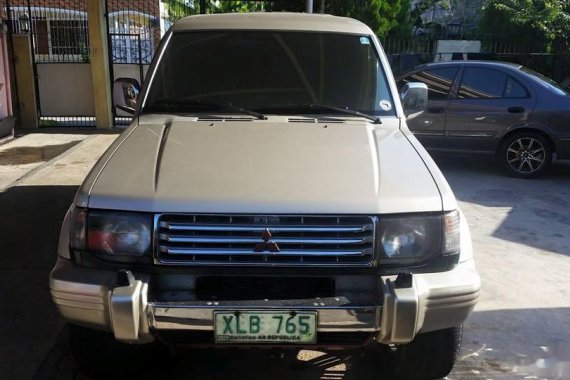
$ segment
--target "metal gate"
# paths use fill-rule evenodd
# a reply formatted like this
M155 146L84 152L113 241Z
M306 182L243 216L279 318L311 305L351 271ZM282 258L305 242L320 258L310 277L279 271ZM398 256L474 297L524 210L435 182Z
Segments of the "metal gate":
M87 0L4 0L4 12L7 18L8 31L10 40L17 34L29 34L32 47L32 60L40 127L79 126L79 127L95 125L89 57L89 44L87 22Z
M16 34L29 34L33 51L32 61L39 119L39 125L45 127L68 126L95 127L95 112L89 50L87 2L100 0L3 0L10 39ZM230 0L105 0L111 82L118 78L129 77L142 83L160 40L175 20L194 14L266 9L264 4L277 4L274 9L268 6L267 10L278 10L286 9L287 0L250 0L248 8L243 9L243 3ZM115 125L128 124L132 116L114 109Z
M106 12L108 32L109 62L112 82L118 78L130 78L135 79L142 84L154 53L165 31L162 23L160 10L164 7L162 2L158 0L141 0L135 1L113 0L106 0ZM130 122L131 116L123 111L114 109L115 125L124 125Z

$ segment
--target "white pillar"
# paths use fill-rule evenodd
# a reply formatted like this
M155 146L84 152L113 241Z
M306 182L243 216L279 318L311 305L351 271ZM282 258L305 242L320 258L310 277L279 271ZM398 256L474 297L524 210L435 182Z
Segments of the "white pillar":
M309 13L313 13L313 0L307 0L306 3L306 12Z

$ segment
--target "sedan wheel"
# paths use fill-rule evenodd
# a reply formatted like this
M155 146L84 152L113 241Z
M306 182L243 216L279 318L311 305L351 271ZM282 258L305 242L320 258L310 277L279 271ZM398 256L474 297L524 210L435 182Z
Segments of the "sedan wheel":
M506 140L503 145L501 151L503 155L503 163L508 172L514 176L524 178L531 178L541 175L549 164L552 157L552 153L548 143L541 135L529 133L518 134L511 137Z

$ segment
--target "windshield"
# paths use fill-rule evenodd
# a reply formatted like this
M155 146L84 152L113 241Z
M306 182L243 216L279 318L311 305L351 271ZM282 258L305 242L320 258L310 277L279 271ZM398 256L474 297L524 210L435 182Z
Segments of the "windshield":
M289 114L313 113L342 114L325 107L307 107L308 103L349 109L376 116L387 116L395 114L385 75L377 53L370 37L361 35L303 32L263 31L205 31L201 32L179 32L172 35L153 80L142 112L193 112L228 111L228 106L237 107L266 114L285 112Z
M525 67L521 67L521 71L522 71L533 76L538 79L547 87L553 90L561 95L569 95L570 93L570 92L555 81L541 74L530 69Z

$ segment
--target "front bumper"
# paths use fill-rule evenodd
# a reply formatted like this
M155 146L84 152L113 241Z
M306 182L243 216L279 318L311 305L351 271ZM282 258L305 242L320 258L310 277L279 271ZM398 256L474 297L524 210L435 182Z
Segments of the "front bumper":
M195 301L177 302L149 301L149 279L142 275L117 285L117 272L77 267L67 260L60 258L50 275L50 286L52 298L62 316L69 322L112 332L118 340L133 343L144 343L154 339L154 333L184 330L188 332L209 332L214 330L214 311L225 310L237 311L242 310L309 310L318 312L317 340L319 333L370 333L380 343L406 343L412 341L417 334L461 325L472 311L479 297L480 280L472 260L459 264L452 271L423 274L413 274L411 282L402 284L394 281L394 277L380 277L376 302L358 302L358 294L324 298L293 300L232 301Z

